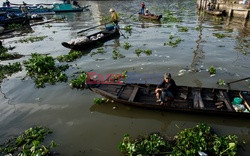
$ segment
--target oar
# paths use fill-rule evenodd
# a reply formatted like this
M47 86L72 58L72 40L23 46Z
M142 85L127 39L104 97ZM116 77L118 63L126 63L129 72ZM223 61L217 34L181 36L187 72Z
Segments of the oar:
M232 81L226 84L229 85L231 85L229 84L239 82L245 80L250 79L250 77L246 77L248 78L244 78L239 80Z
M107 24L108 23L103 23L105 24L102 24L95 26L82 30L76 33L78 34L89 30L92 29L102 26Z
M123 34L121 30L119 28L119 33L126 39L128 38Z

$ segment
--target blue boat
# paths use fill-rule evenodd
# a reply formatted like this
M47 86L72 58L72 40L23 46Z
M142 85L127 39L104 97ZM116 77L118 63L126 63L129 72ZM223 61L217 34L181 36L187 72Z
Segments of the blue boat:
M27 11L31 14L55 14L55 13L52 9L40 7L35 6L29 7L31 6L26 6ZM21 14L22 12L20 7L0 7L0 12L5 12L10 13Z

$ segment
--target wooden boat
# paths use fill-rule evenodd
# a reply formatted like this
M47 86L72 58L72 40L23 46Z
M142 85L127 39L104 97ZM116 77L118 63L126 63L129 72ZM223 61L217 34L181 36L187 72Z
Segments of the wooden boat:
M215 10L205 10L206 13L217 16L222 16L223 15L223 11Z
M35 14L33 13L37 14L48 15L55 14L55 12L50 8L46 8L35 6L31 6L33 7L27 7L27 11L31 14ZM0 12L5 12L10 13L21 14L22 12L20 8L21 7L0 7Z
M129 105L153 109L173 111L191 112L216 114L223 115L234 115L245 116L250 117L250 92L248 91L227 90L223 89L207 88L202 88L183 86L178 86L178 95L173 99L175 100L167 101L163 106L156 102L155 94L154 91L157 85L144 85L122 84L92 84L88 83L88 87L93 91L99 94L116 102L125 104ZM243 99L244 103L243 103L245 111L243 112L237 112L235 107L231 102L236 97L240 97Z
M65 3L59 4L57 3L53 5L53 9L52 10L57 13L62 12L82 12L83 10L87 10L90 5L89 5L82 7L77 7L71 4L67 4Z
M19 24L23 26L25 25L29 25L30 21L30 19L28 17L24 16L17 16L15 15L10 17L9 18L5 12L1 12L3 13L0 13L0 20L1 24L0 22L1 26L2 26L6 29L8 29L8 26L12 24Z
M76 44L70 44L66 42L62 42L62 44L64 47L76 50L81 50L88 49L99 46L101 44L116 37L119 37L120 35L119 30L115 30L107 31L109 30L104 30L88 36L86 36L89 40L85 42L80 42ZM104 36L96 40L91 40L89 39L93 36L97 36L99 34L103 34Z
M147 15L147 16L141 13L137 13L140 15L138 16L146 19L156 20L160 20L162 17L162 15L157 15L153 14Z

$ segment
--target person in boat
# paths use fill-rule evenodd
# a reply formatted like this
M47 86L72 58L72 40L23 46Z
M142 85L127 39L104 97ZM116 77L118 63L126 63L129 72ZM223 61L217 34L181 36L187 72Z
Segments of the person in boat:
M145 11L145 15L148 16L151 14L148 9L148 7Z
M6 0L6 6L9 7L10 7L10 4L9 0Z
M27 5L21 5L21 9L20 7L22 14L24 14L24 16L27 16L28 14L28 10L26 6Z
M145 4L146 3L142 2L141 7L141 14L144 14Z
M164 80L160 83L162 84L159 84L155 90L157 100L156 101L156 102L160 102L160 105L163 105L165 101L166 96L168 99L169 100L173 100L175 95L176 95L177 91L177 87L175 81L171 78L171 74L169 73L165 73L164 76Z
M118 20L118 16L115 10L111 8L109 11L111 14L111 21L115 24L115 28L118 29L119 29L118 23L119 21Z
M79 7L80 8L81 7L76 0L73 0L72 4L75 6Z

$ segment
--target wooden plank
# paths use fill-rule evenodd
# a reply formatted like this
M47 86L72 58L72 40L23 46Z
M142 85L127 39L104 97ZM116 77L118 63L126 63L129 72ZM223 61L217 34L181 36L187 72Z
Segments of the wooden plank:
M138 91L139 87L138 86L134 86L134 88L128 101L131 102L133 102Z
M229 98L227 92L223 91L219 91L219 92L223 99L224 103L225 103L228 110L229 111L234 111L235 112L234 108L233 108Z
M197 108L204 109L204 105L203 101L201 97L201 93L200 89L194 89L193 92L193 100L194 108Z
M115 95L107 92L103 90L96 88L93 89L95 90L101 94L102 95L110 97L116 99L118 99L118 96Z
M240 91L239 95L244 101L245 108L246 106L247 108L250 112L250 105L249 107L250 103L250 98L246 97L250 95L241 94L243 93L241 92Z

